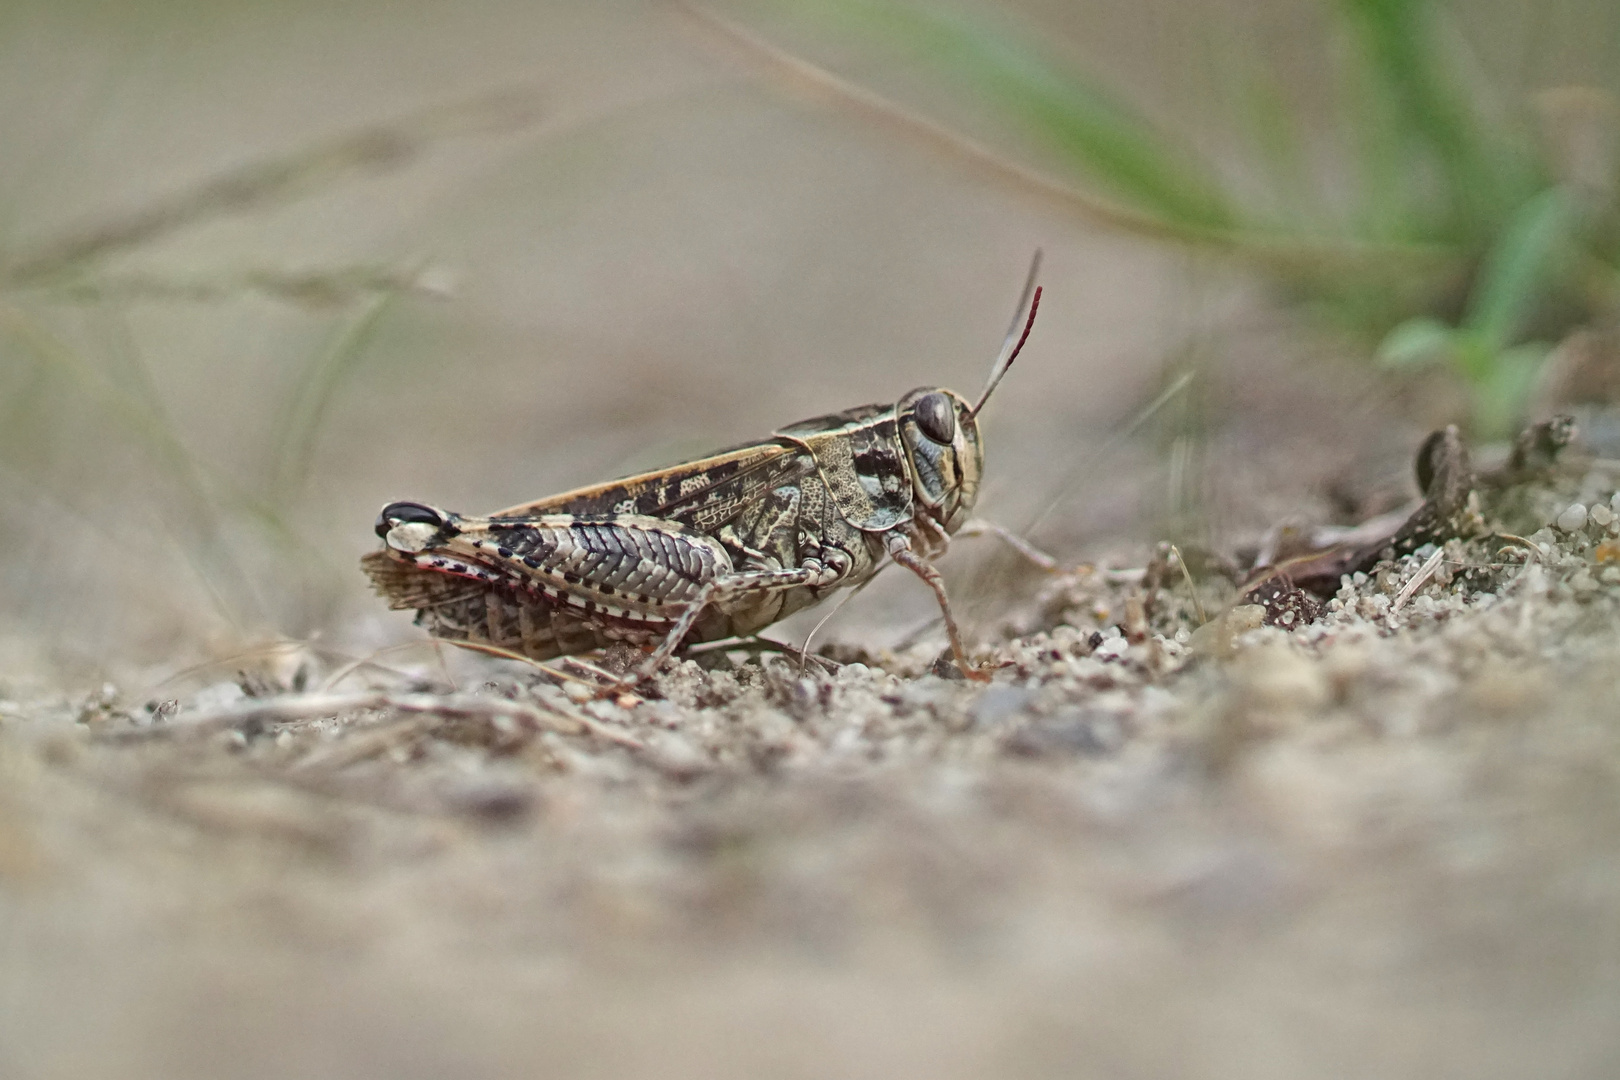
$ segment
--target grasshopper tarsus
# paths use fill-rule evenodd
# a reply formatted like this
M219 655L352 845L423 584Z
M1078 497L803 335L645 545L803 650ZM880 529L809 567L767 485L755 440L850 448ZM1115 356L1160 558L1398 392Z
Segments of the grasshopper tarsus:
M927 584L934 593L941 610L942 616L955 662L965 677L974 681L990 681L990 676L980 671L968 657L962 642L960 630L950 607L942 575L933 565L920 557L907 546L896 544L891 549L891 557L898 564L913 572Z

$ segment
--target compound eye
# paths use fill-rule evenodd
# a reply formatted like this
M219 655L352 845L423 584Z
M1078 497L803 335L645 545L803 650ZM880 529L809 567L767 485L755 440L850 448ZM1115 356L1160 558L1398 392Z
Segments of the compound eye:
M936 391L927 394L917 400L914 406L914 416L919 428L931 441L948 446L953 442L956 431L955 409L949 397L944 393Z
M444 520L440 512L422 504L411 502L395 502L384 507L375 524L375 532L379 537L386 538L391 529L400 524L419 524L430 525L436 528L444 525Z

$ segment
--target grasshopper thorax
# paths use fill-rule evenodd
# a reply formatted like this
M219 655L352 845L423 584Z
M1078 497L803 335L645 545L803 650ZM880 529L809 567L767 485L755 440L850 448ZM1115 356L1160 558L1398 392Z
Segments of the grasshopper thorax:
M914 494L920 508L951 534L967 519L976 500L983 466L983 449L972 404L952 390L924 387L909 392L897 403L896 412Z

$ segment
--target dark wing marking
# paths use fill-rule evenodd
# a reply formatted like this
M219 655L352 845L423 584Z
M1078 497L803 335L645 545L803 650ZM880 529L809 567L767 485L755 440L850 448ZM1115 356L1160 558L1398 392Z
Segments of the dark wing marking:
M811 465L802 448L790 442L772 440L751 444L673 466L579 489L501 510L491 518L524 518L558 514L589 516L628 514L674 520L707 534L732 519L757 496L803 474Z
M913 487L901 445L894 406L869 405L792 426L777 434L800 444L812 454L840 515L852 526L865 531L882 532L911 517Z

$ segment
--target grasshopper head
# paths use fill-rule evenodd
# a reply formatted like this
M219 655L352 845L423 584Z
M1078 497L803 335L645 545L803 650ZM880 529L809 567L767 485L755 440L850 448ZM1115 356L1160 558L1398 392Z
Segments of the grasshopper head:
M983 464L983 449L972 404L952 390L920 387L906 395L897 405L897 417L916 499L949 533L954 533L968 516L976 500Z
M983 450L976 417L1027 341L1043 291L1035 284L1042 256L1037 250L1030 267L1019 306L985 388L974 404L951 390L922 387L906 395L895 407L909 464L914 493L920 505L950 534L954 534L969 516L977 498L983 464Z

